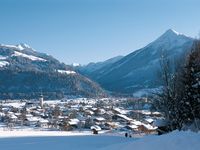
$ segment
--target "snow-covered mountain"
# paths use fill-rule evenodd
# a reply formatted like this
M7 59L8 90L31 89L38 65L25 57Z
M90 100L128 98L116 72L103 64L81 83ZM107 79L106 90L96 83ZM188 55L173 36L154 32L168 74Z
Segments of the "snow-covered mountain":
M89 79L80 74L73 70L71 66L61 63L56 59L51 56L44 53L40 53L36 51L26 44L11 45L7 45L1 44L0 47L0 72L1 70L0 79L0 98L15 98L34 97L42 91L48 97L54 98L61 97L65 95L94 96L102 96L104 93L100 86Z
M142 93L151 89L155 89L161 86L161 82L159 81L158 74L159 69L160 65L160 59L163 54L172 61L176 60L188 51L192 45L193 39L177 32L171 29L169 29L162 35L157 39L143 48L137 50L115 62L108 66L106 65L99 70L94 68L93 71L87 74L90 77L95 80L107 90L115 92L128 93Z
M93 62L88 64L84 66L79 66L78 69L81 73L88 75L89 74L97 71L99 72L104 71L100 69L104 69L102 68L107 67L111 65L116 62L122 58L124 57L122 56L117 56L112 58L111 58L105 61L94 63Z

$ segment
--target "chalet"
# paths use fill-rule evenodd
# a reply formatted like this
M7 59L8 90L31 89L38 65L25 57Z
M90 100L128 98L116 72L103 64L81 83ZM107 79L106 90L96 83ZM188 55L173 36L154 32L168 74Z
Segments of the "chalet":
M124 115L120 114L117 114L112 117L114 121L115 120L121 122L130 123L133 119L130 118Z
M95 120L93 121L99 124L105 123L106 119L102 117L96 117L92 120Z
M84 111L86 115L94 115L94 112L90 110L88 110L88 109Z
M68 123L70 127L71 126L74 130L74 128L78 128L80 122L81 121L75 118L74 119L70 119Z
M158 128L149 124L146 124L142 123L142 125L138 126L138 131L140 131L147 134L154 133L156 133L156 129Z
M126 125L125 128L126 128L133 131L138 131L138 126L131 124L133 125Z
M123 115L127 114L127 111L119 108L113 108L113 112L116 114L123 114Z
M12 114L8 116L11 123L12 122L17 122L18 117L13 114Z
M164 119L158 119L152 124L155 126L157 126L157 131L158 135L161 135L166 133L170 131L171 131L170 125L169 121L168 121Z
M30 126L36 126L38 122L40 119L39 117L27 117L25 120L25 125Z
M93 134L98 134L99 131L101 131L101 127L100 127L96 125L92 126L90 128L93 132Z
M152 125L154 121L154 119L150 118L145 118L144 121L146 124L151 124Z
M143 125L142 124L142 122L137 120L133 120L129 123L137 126Z
M47 128L49 123L49 121L45 119L41 119L37 122L37 126L44 128Z
M114 129L118 127L120 125L118 123L114 122L105 122L105 124L104 124L106 129Z

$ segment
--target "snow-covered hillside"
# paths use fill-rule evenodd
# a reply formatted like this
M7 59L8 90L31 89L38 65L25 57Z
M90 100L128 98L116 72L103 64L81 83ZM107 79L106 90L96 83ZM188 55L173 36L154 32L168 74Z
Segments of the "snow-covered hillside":
M200 134L195 133L191 132L182 132L176 131L165 135L159 136L149 136L133 141L126 143L122 143L107 147L101 150L122 150L120 149L126 150L130 150L134 149L139 150L198 150L200 147L200 141L199 143L200 138Z
M0 44L0 71L1 69L0 80L1 83L0 88L0 99L4 99L33 98L37 98L41 92L46 93L47 98L62 98L66 95L75 96L82 96L87 97L101 95L104 93L100 86L91 80L76 72L73 67L60 62L60 61L51 56L47 54L38 52L26 44L8 45Z
M148 136L140 139L120 137L121 136L114 136L102 134L102 135L89 135L61 136L51 136L53 135L47 136L37 136L31 137L31 135L28 137L23 137L13 138L12 137L3 138L1 131L0 148L6 150L57 150L55 149L62 150L134 150L132 149L139 150L199 150L200 144L199 139L200 141L200 134L189 132L180 132L176 131L167 135L157 136Z

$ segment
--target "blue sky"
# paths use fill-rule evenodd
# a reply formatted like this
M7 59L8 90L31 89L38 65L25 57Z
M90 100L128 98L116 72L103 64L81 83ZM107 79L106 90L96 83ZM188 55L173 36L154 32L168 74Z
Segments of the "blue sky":
M119 55L125 55L135 50L144 46L159 36L168 29L172 28L179 32L183 33L189 36L194 37L198 36L200 29L200 8L199 10L200 0L0 0L0 43L7 44L11 44L26 43L38 51L47 53L68 64L75 62L83 64L94 61L101 61Z

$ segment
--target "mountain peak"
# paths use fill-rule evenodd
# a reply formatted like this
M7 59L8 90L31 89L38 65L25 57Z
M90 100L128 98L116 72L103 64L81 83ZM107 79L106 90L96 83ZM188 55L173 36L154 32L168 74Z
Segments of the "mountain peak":
M31 48L28 44L24 43L20 43L19 45L24 48Z
M165 33L161 35L158 39L148 45L153 45L151 44L158 46L162 46L166 45L166 47L169 47L170 45L174 45L175 42L177 45L181 45L186 42L189 41L193 40L192 38L185 36L185 35L178 32L172 29L168 29Z
M21 44L16 45L17 48L21 50L28 49L32 49L30 46L24 43L19 43Z
M24 43L19 43L21 44L14 45L0 44L0 46L4 47L17 49L20 50L28 49L32 49L30 46Z
M163 34L170 34L177 35L181 35L181 34L173 29L169 29Z

